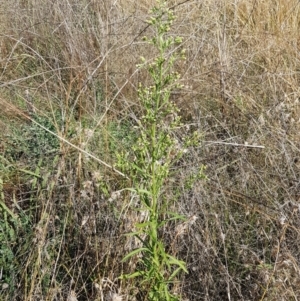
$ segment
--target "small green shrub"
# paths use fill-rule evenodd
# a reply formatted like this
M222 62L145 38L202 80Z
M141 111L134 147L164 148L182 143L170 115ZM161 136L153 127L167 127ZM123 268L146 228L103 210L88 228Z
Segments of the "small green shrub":
M59 150L59 139L55 136L48 132L38 125L39 124L55 133L56 129L54 125L48 117L36 116L35 115L34 119L38 124L34 123L25 124L22 128L13 128L12 133L8 140L9 140L9 147L7 148L6 157L15 161L20 159L39 160L40 157L43 157L48 155L55 151Z
M108 130L110 135L109 144L109 148L110 152L115 154L120 149L120 143L125 150L129 150L136 139L136 134L129 121L124 121L119 123L113 122L109 123L108 126Z

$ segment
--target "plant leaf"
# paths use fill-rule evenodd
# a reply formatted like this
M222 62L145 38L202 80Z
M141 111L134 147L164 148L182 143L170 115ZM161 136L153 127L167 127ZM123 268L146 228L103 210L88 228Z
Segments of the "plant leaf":
M142 271L138 271L136 272L135 272L131 274L125 274L120 276L119 279L123 280L124 279L129 279L141 276L145 274L146 273Z
M28 170L23 169L19 169L19 171L23 171L21 172L28 174L37 178L42 179L42 177L38 174Z
M178 267L171 275L168 279L168 281L170 281L171 282L175 277L182 269L181 267Z
M135 255L139 253L144 251L148 251L148 249L144 247L140 248L134 250L125 256L122 260L122 262L124 262Z
M169 264L178 265L181 269L187 273L188 273L187 268L186 270L185 262L177 259L174 257L168 254L167 256L169 260Z

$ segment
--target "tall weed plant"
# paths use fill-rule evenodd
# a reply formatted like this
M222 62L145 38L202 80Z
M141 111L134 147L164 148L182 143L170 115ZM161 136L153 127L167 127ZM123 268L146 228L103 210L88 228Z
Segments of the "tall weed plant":
M149 38L144 38L145 42L153 46L156 57L149 62L143 57L139 67L146 69L150 76L152 83L148 86L139 85L138 95L143 111L143 115L138 122L139 136L132 148L134 153L120 154L118 164L130 178L133 187L129 189L138 198L140 215L144 217L142 222L135 225L135 231L129 234L141 242L140 247L132 251L124 257L124 261L136 256L139 260L134 272L121 276L122 279L137 278L145 295L145 300L160 301L179 300L180 297L171 292L179 272L187 272L186 263L168 253L161 234L161 228L171 221L184 220L183 216L168 210L171 201L165 195L167 179L171 176L171 169L185 152L184 147L192 142L188 139L179 142L174 133L180 124L180 119L176 105L170 99L171 91L180 88L179 81L179 74L174 71L174 63L178 60L184 58L184 52L179 50L182 39L168 34L174 18L173 12L166 7L166 2L158 1L156 6L151 10L152 18L148 21L154 32L153 36Z

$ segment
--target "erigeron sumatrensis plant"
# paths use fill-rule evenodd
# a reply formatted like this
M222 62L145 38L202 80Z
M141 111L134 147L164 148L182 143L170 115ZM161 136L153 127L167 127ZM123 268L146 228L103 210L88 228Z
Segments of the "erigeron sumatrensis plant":
M132 251L124 257L124 261L136 255L139 261L134 272L122 276L121 279L135 278L146 295L144 300L159 301L179 300L180 298L171 292L171 286L180 272L187 272L185 262L167 253L163 241L158 231L170 221L183 220L183 216L167 210L169 202L163 194L172 167L185 152L184 145L189 146L194 142L190 139L180 142L175 138L174 131L180 124L180 119L176 105L170 99L171 90L180 88L179 81L179 74L174 71L174 64L176 60L184 58L184 53L179 50L182 39L168 34L174 18L173 12L166 7L166 2L158 1L156 6L150 11L152 16L148 23L154 30L154 35L150 38L143 38L146 42L153 46L158 55L150 62L146 62L146 59L142 58L142 63L138 68L145 68L149 73L152 83L148 86L140 85L138 95L144 115L137 122L139 135L132 149L133 154L118 154L118 165L130 179L132 187L128 189L139 199L139 209L144 221L135 225L136 231L128 234L137 238L141 243L140 247Z

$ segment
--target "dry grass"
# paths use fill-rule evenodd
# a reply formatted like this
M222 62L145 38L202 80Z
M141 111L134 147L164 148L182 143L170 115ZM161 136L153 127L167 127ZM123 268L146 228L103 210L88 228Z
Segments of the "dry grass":
M122 256L135 246L135 242L124 236L140 218L128 205L136 202L123 192L116 193L124 188L124 179L115 172L63 142L54 141L38 132L30 118L52 127L58 135L110 165L115 163L115 151L129 148L134 135L135 118L139 117L140 109L136 91L139 82L147 83L147 75L135 68L141 56L151 59L152 54L141 38L152 31L144 22L154 1L64 1L32 0L11 2L4 0L0 3L0 41L1 137L0 176L2 180L0 206L0 249L4 259L0 263L0 300L66 300L71 298L79 300L144 300L135 284L117 280L122 272L132 271L135 263L121 264ZM174 239L174 229L165 229L163 234L173 253L187 262L189 272L174 289L188 300L265 300L298 300L300 296L299 202L300 146L299 74L300 70L299 41L300 3L296 0L242 0L228 1L206 0L202 1L170 1L177 18L170 33L184 37L187 61L176 66L182 75L183 91L174 91L172 98L179 106L186 127L177 133L179 140L188 132L196 130L203 138L200 146L191 150L177 167L180 173L170 179L169 197L176 199L176 210L188 217L199 217ZM192 189L183 180L183 175L192 174L200 164L205 164L208 180L197 181ZM213 142L264 145L264 149L244 147ZM45 152L40 143L42 139L54 146L54 152Z

